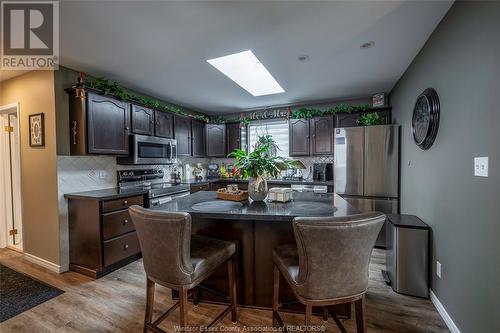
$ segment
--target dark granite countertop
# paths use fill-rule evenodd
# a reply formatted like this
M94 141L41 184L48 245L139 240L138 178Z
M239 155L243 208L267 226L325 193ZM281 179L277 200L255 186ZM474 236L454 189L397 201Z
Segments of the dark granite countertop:
M104 200L109 200L116 199L138 195L144 195L149 191L145 188L141 188L135 187L136 188L125 189L113 188L88 191L72 193L68 193L63 196L66 198L74 199L78 198Z
M292 201L287 203L267 202L251 202L251 200L240 203L216 199L216 192L210 191L201 191L179 199L163 204L151 209L174 212L187 212L195 217L219 219L258 220L281 221L291 221L294 217L305 216L333 216L338 217L352 215L360 212L353 207L342 198L335 193L330 193L294 192Z
M288 185L307 185L330 186L334 186L334 181L317 181L301 180L303 181L295 180L271 179L267 181L269 185L277 184ZM205 178L204 179L198 180L193 179L183 180L182 183L189 184L196 184L221 183L248 183L248 180L236 179L211 178L210 178L211 179Z

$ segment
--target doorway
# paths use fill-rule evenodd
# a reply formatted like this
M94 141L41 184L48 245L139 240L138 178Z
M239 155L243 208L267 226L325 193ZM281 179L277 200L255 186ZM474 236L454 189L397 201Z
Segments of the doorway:
M23 250L21 186L20 140L20 134L19 107L16 103L4 106L0 106L0 188L0 248L4 247L8 247L19 251Z

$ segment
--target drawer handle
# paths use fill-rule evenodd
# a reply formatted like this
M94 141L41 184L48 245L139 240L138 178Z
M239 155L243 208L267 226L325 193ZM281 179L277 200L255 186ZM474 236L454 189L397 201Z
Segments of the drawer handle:
M129 246L128 244L125 244L123 247L125 251L128 250Z
M124 219L126 220L123 220L123 225L129 224L127 223L129 222L128 219Z
M123 205L127 205L128 203L127 199L126 201L125 199L123 202Z

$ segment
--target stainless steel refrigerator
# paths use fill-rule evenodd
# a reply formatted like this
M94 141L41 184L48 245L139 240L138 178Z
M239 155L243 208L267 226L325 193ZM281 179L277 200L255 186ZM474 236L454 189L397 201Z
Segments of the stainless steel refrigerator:
M380 211L386 213L399 213L399 125L381 125L375 126L340 128L335 129L335 144L334 148L335 168L334 173L335 191L355 207L364 212L371 211ZM386 236L386 228L384 225L377 240L376 246L385 248Z

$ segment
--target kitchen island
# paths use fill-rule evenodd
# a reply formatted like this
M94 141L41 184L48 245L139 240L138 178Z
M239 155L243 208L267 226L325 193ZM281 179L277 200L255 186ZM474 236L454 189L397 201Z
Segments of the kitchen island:
M272 304L273 282L273 273L272 250L276 246L295 242L291 221L296 217L305 216L332 216L341 217L360 213L335 193L294 192L292 201L288 203L246 201L241 203L220 200L216 199L216 193L209 191L201 191L153 208L155 210L175 212L188 212L192 217L192 233L221 239L234 241L237 245L237 277L238 301L239 305L263 307L269 308ZM207 288L227 293L226 270L223 268L203 284ZM292 305L294 299L292 291L284 287L281 296L283 302L289 301ZM219 301L208 293L202 292L201 299ZM347 315L347 307L340 307L335 311L340 315Z

